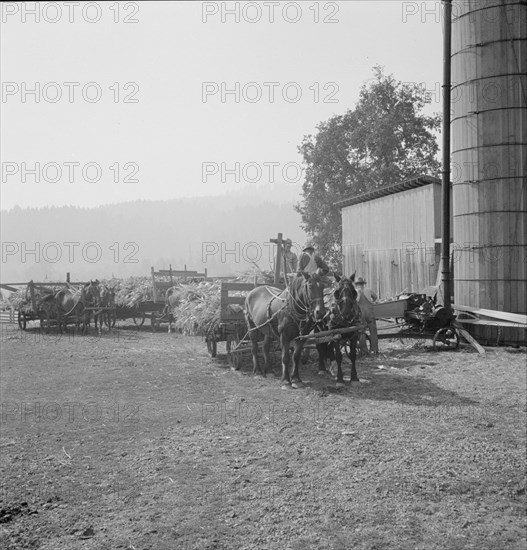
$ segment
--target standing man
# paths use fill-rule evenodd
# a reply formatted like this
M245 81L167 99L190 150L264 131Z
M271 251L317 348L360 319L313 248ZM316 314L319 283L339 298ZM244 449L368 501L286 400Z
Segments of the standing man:
M284 261L286 277L289 273L295 274L297 271L298 259L296 254L291 250L292 244L291 238L284 241Z
M358 295L357 299L362 316L368 327L370 334L371 350L372 348L373 353L378 354L378 339L376 321L373 304L378 298L374 291L366 287L366 281L360 276L356 282L355 280L355 285Z

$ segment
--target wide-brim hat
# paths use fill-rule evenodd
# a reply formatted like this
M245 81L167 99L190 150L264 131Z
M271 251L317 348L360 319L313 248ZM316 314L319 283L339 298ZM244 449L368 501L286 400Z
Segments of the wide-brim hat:
M309 245L305 247L304 247L302 251L304 252L305 251L314 251L314 247L310 245Z
M292 240L288 238L284 240L284 244L292 244Z
M356 286L358 284L366 284L366 281L361 277L359 277L355 282Z

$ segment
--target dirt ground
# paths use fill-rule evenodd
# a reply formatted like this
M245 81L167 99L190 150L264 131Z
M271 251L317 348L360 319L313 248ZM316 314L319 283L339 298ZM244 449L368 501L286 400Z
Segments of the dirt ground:
M249 361L239 374L229 369L221 343L217 359L209 358L202 338L124 328L97 337L41 335L35 330L24 333L2 324L1 389L1 463L0 544L2 548L55 550L76 549L352 549L524 549L526 530L526 355L525 350L489 349L483 357L466 345L454 352L434 353L429 347L405 348L393 341L381 341L381 356L360 360L357 365L362 384L337 390L333 379L318 377L314 359L301 369L306 389L282 391L276 377L251 377Z

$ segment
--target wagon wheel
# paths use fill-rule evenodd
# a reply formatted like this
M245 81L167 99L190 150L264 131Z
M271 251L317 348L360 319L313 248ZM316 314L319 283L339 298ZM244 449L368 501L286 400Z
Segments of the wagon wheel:
M449 349L451 350L459 348L459 336L457 332L454 328L449 327L445 327L438 330L435 334L433 338L433 347L435 351L439 351Z
M217 344L216 333L213 331L211 331L207 334L206 339L207 349L210 356L214 358L215 356L216 358L217 350Z
M233 351L228 354L228 360L232 370L233 370L237 371L241 369L242 363L242 355L239 350L239 348L235 350L233 346Z
M140 311L137 313L138 314L133 316L133 321L136 326L143 326L146 318L146 315L144 311Z
M227 334L226 343L227 357L230 365L233 370L239 370L241 367L241 358L240 354L235 351L238 347L240 340L238 333Z
M26 318L25 314L19 310L18 311L17 319L18 321L18 325L21 330L26 330L27 321Z
M40 322L40 328L41 332L43 330L45 334L49 333L50 324L50 320L48 315L45 314L47 313L41 312L39 316Z
M228 355L230 354L232 350L236 348L239 343L240 339L238 334L236 333L234 334L228 334L226 338L226 350Z
M151 323L152 331L156 333L160 326L160 323L157 317L156 313L152 313L151 316Z

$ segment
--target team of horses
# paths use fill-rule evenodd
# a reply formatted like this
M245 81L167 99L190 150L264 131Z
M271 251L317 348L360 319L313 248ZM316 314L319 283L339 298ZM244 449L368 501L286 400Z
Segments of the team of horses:
M66 332L68 324L74 323L81 333L87 333L93 317L96 330L100 333L104 324L110 326L110 315L108 309L114 306L115 293L114 289L95 280L84 284L79 287L75 287L71 285L46 295L42 297L39 306L43 326L47 329L55 321L60 332Z
M252 344L253 374L259 372L265 377L270 365L270 343L275 337L280 343L282 364L281 383L282 389L303 387L299 369L306 335L323 331L358 326L361 321L353 275L349 278L334 275L336 285L329 296L329 301L324 299L325 281L316 273L311 275L303 273L291 279L285 290L267 286L256 287L247 296L244 310L250 340ZM351 382L358 382L355 363L357 354L358 332L354 332L316 345L319 356L319 374L326 373L327 360L334 360L337 364L337 387L344 387L342 367L342 349L343 345L351 361ZM259 342L263 339L264 368L259 365L258 354Z
M279 340L281 351L281 388L302 388L303 383L300 377L300 366L303 348L308 335L324 331L335 331L359 325L361 320L353 274L350 278L333 275L335 282L328 295L323 291L327 286L327 279L317 274L302 273L291 279L284 290L270 286L258 286L247 294L244 310L248 333L252 346L253 374L261 373L265 377L270 368L270 347L273 340ZM87 333L93 317L96 330L100 333L104 325L111 327L110 311L115 305L115 289L94 280L75 288L70 285L42 298L41 308L44 313L44 325L48 327L51 320L56 320L60 331L66 331L68 323L74 322L82 333ZM351 382L358 382L356 366L358 331L339 335L316 345L319 359L319 375L327 373L327 361L335 361L337 365L337 387L344 387L344 380L342 368L343 347L351 362ZM167 312L174 306L178 296L169 289L166 298ZM258 357L259 342L263 339L264 363L261 367Z

